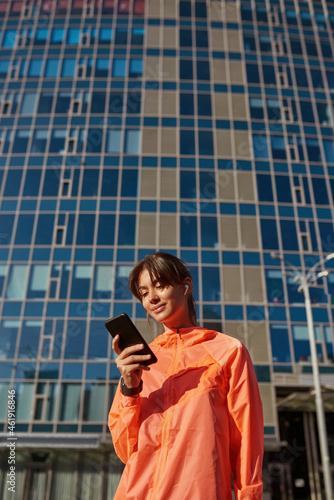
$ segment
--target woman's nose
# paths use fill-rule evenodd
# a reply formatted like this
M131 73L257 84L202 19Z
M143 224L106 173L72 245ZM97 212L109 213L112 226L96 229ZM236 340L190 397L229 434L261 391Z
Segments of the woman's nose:
M159 299L159 298L156 291L154 289L151 293L150 291L149 300L152 304L153 303L158 301Z

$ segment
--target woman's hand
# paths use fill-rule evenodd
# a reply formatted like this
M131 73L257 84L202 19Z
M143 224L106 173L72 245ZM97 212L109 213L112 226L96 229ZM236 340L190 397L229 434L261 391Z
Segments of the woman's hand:
M129 388L134 388L138 387L140 383L143 370L148 371L151 369L147 366L143 365L140 362L148 360L151 356L150 354L146 355L139 355L134 353L139 351L144 348L144 344L139 344L125 348L122 352L118 344L119 339L119 335L116 335L112 343L112 347L115 352L118 356L115 361L118 368L124 380L125 385Z

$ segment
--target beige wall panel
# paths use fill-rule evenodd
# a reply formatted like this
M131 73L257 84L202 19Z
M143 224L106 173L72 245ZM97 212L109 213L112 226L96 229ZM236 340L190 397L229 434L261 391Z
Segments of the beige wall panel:
M162 103L162 116L177 116L178 112L177 111L177 101L178 93L176 92L163 91L161 95Z
M239 5L238 5L234 2L227 2L225 1L222 6L223 12L223 20L225 20L229 22L238 22L239 20Z
M255 217L240 217L241 235L241 249L259 249L259 237L258 232L257 221Z
M147 57L146 59L144 73L145 79L152 80L158 80L161 75L162 71L161 61L159 57Z
M246 338L246 331L245 326L243 322L225 322L225 325L223 333L224 333L239 340L243 343L245 344Z
M177 236L178 232L177 227L177 219L176 215L160 215L160 228L159 245L160 247L171 246L177 246Z
M268 339L266 324L263 320L262 322L251 322L247 323L248 339L248 344L249 350L253 363L265 363L270 361Z
M223 298L224 301L233 302L242 302L241 280L240 271L240 267L227 266L223 266L223 289L224 293Z
M221 3L220 1L216 2L217 1L211 1L209 4L209 12L211 20L214 21L216 20L221 21L222 19L222 8Z
M163 46L165 48L177 48L178 46L177 38L178 36L178 30L176 27L172 27L168 26L170 27L164 27Z
M229 171L218 171L218 192L220 201L227 200L235 200L235 195L234 176L233 172Z
M151 18L159 18L161 14L160 8L161 4L160 0L150 0L148 6L148 17Z
M165 168L161 170L160 194L162 198L170 198L174 199L178 198L177 179L177 174L175 169L169 169Z
M246 120L247 118L247 108L245 96L242 94L230 94L228 95L232 97L232 113L233 119L241 119Z
M160 28L156 26L152 26L150 25L148 26L147 27L147 35L146 39L147 47L154 48L159 48L160 46Z
M259 383L259 388L263 406L264 425L271 425L275 424L275 416L274 412L276 407L276 403L271 385Z
M142 168L141 173L141 181L140 196L143 197L157 197L157 170L155 170L151 168Z
M229 110L228 94L224 93L215 93L214 96L214 103L215 115L216 119L225 118L229 118L230 115Z
M235 154L236 158L249 159L253 158L252 157L252 147L251 143L250 134L246 131L234 131L233 136L234 136L234 140Z
M166 155L174 155L172 156L178 155L177 131L177 130L173 128L161 128L161 154Z
M262 275L262 271L260 267L244 267L243 270L244 278L245 298L244 298L246 302L264 302L264 292L262 282L263 284Z
M238 249L238 243L237 221L236 217L220 217L221 241L221 248L226 249Z
M156 128L144 128L142 138L143 136L142 143L142 154L158 154L158 129Z
M176 18L177 16L177 7L178 3L174 0L164 0L164 17L167 18Z
M215 59L212 60L213 72L213 79L215 83L227 83L226 66L225 60Z
M227 38L228 50L232 52L233 51L240 52L242 51L242 47L240 37L239 31L237 30L226 30L227 36Z
M219 50L221 51L226 49L224 41L224 38L223 31L219 29L211 29L211 45L213 50Z
M177 62L176 58L170 58L164 57L163 60L163 79L166 80L178 80Z
M146 246L156 246L156 214L139 214L138 233L138 244Z
M254 201L255 199L255 195L254 182L252 173L246 172L238 172L237 175L238 194L239 196L238 197L240 201Z
M238 60L229 60L230 79L231 83L239 83L243 84L246 83L244 78L243 69L243 62Z
M225 157L232 156L231 137L230 131L226 130L216 130L216 135L217 153L218 157Z
M145 91L144 104L144 113L147 115L159 115L159 91L151 90L147 90Z

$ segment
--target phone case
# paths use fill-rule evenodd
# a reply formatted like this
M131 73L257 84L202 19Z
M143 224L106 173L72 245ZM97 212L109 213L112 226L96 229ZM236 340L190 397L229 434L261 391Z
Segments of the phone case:
M105 325L110 334L114 337L119 333L119 340L118 344L121 350L123 350L127 347L138 344L144 344L144 348L133 354L139 354L141 355L150 354L151 358L140 363L147 366L157 362L157 358L156 357L138 330L129 317L126 313L122 313L117 316L106 321Z

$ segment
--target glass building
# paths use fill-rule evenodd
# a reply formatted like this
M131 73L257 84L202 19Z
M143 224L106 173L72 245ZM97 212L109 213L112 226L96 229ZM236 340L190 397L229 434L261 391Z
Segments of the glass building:
M119 376L103 321L121 312L128 312L149 341L156 334L147 327L143 308L131 296L126 281L134 262L158 248L178 255L190 265L196 286L199 324L237 337L248 347L254 363L263 402L265 423L264 499L312 498L322 490L322 476L311 391L313 382L304 299L280 263L272 259L271 252L278 252L303 272L334 250L334 145L333 122L334 78L334 1L252 0L56 0L0 1L0 286L2 294L0 332L0 393L1 469L0 496L12 499L6 483L8 468L8 390L16 390L16 493L21 499L112 498L123 467L115 455L107 426L107 416ZM333 327L334 272L310 290L321 380L325 386L334 386ZM331 457L334 461L333 391L324 394Z

